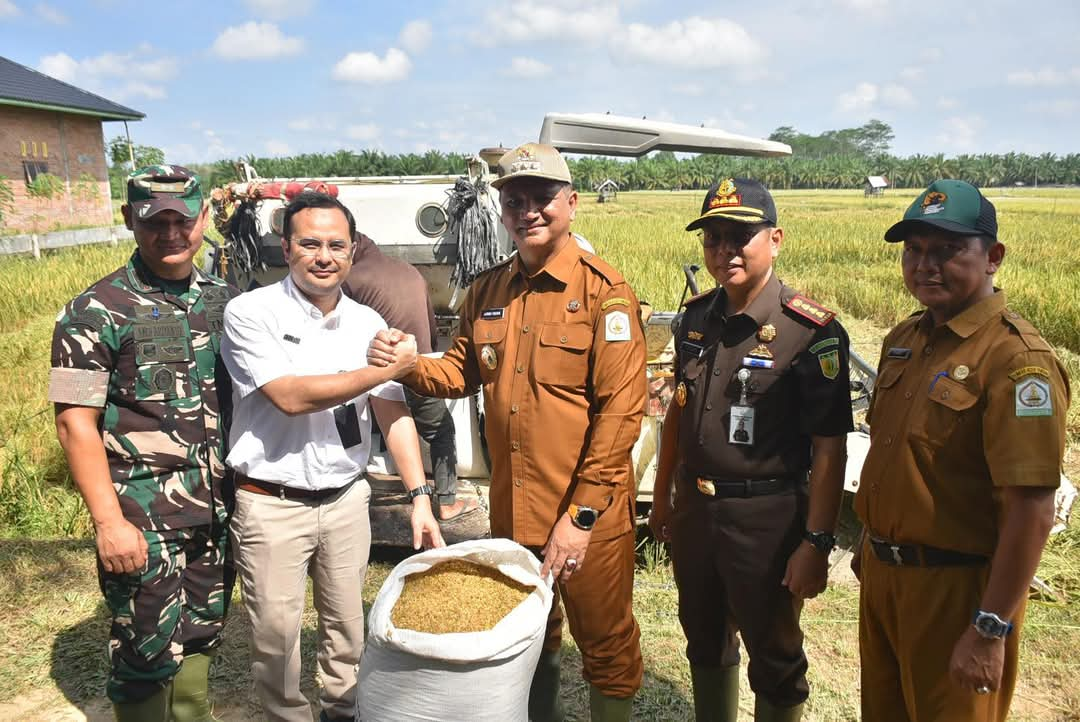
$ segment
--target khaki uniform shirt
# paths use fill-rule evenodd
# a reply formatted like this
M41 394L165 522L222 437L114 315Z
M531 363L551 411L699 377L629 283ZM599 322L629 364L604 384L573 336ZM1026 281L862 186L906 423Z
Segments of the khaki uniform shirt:
M570 240L540 271L529 276L518 255L479 276L472 284L462 306L460 331L449 350L439 359L421 357L414 372L402 380L425 396L461 397L483 386L486 436L492 463L491 531L529 546L545 544L555 523L571 502L602 511L593 538L605 539L630 530L635 484L630 452L639 435L646 397L644 330L640 320L638 300L620 273Z
M680 420L679 454L684 476L691 479L701 476L730 480L804 477L810 466L811 436L837 436L853 430L850 393L848 383L849 337L831 313L781 283L774 273L764 288L742 313L726 316L727 295L721 288L691 299L676 331L676 380L678 384L675 403L686 393ZM754 409L752 444L730 443L731 406L743 403L742 386L736 375L745 367L750 374L744 403Z
M871 535L896 542L924 544L959 551L991 556L997 544L1001 486L1058 486L1065 443L1065 417L1070 395L1066 372L1051 349L1031 324L1006 307L1005 293L998 291L935 329L929 312L918 313L901 323L885 339L868 419L871 429L871 447L863 467L855 508Z

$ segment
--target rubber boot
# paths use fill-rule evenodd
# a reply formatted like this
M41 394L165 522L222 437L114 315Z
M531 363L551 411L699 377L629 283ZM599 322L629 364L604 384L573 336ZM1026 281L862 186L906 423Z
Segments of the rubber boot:
M173 722L208 722L214 719L208 697L208 678L211 656L206 654L188 654L184 658L172 684L171 710Z
M629 722L631 716L633 697L625 698L618 698L605 695L595 687L590 684L590 710L592 722Z
M691 665L691 674L696 722L738 722L739 689L739 665L734 665L723 667L706 667Z
M169 722L169 701L171 690L170 685L160 689L151 696L138 702L114 703L113 710L117 722Z
M560 696L560 651L551 652L543 650L539 658L531 683L528 705L529 719L533 722L563 722L565 715Z
M755 700L755 712L754 716L755 722L798 722L801 720L804 706L802 703L791 707L777 707L760 696L757 696Z

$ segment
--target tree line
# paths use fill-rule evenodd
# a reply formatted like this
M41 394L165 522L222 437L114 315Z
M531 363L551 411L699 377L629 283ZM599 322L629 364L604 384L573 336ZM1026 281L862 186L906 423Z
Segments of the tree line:
M895 134L887 123L874 119L859 127L825 131L818 135L802 133L791 126L780 126L769 137L792 146L793 156L780 158L754 158L707 154L680 157L668 150L632 160L598 157L567 158L577 190L591 191L608 178L615 181L621 190L702 190L721 177L754 177L773 189L860 189L868 175L884 175L893 186L920 188L939 178L963 179L981 187L1048 184L1080 185L1080 153L1031 155L1026 153L895 156L888 151ZM243 159L265 178L327 178L353 176L459 175L465 172L468 155L430 150L424 153L388 154L371 148L357 151L343 149L332 153L310 153L287 157L258 157L251 155ZM123 177L131 163L126 140L118 136L108 144L112 165L110 172L114 197L123 197ZM188 164L213 187L237 180L238 161L226 159L207 164ZM163 152L151 146L134 146L135 166L164 162Z

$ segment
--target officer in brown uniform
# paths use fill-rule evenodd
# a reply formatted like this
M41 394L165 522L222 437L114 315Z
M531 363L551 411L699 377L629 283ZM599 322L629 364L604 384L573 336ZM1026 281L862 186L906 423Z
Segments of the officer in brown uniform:
M483 386L486 417L485 431L492 462L491 535L510 538L543 554L542 575L552 572L557 580L547 636L530 695L530 718L537 721L563 719L558 696L562 615L561 596L571 631L581 651L584 677L589 681L592 720L627 720L643 674L638 627L631 608L634 569L633 474L631 450L639 434L646 396L644 332L635 295L620 273L595 255L580 248L569 230L578 204L567 165L555 148L530 142L505 154L499 162L500 177L491 184L500 190L501 218L519 253L475 279L465 298L458 335L442 359L418 358L415 370L400 380L424 395L459 398ZM368 353L373 365L390 358L392 335L385 332Z
M697 721L735 721L738 715L738 631L750 655L749 682L756 695L756 720L799 720L809 690L799 621L803 600L824 591L841 495L847 433L853 429L848 380L848 337L835 314L781 283L771 267L783 240L773 199L760 182L735 177L714 185L707 193L700 216L686 230L701 229L705 265L720 287L691 299L676 329L676 390L665 420L650 525L659 539L670 540L682 622L687 639Z
M903 243L901 264L906 287L924 307L891 331L883 344L876 387L869 413L871 446L863 468L855 507L865 526L864 542L853 566L861 580L860 625L863 718L869 720L1006 720L1016 677L1019 630L1028 588L1052 524L1065 442L1065 418L1070 396L1066 371L1034 327L1006 305L1005 295L992 282L1006 252L998 240L995 208L975 187L961 181L941 180L932 183L885 234L886 241Z

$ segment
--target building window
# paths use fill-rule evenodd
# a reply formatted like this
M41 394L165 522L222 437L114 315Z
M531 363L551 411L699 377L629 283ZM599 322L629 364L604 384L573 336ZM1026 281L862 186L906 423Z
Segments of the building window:
M23 161L25 180L27 184L33 183L40 174L46 174L49 172L48 167L48 163L36 161Z

